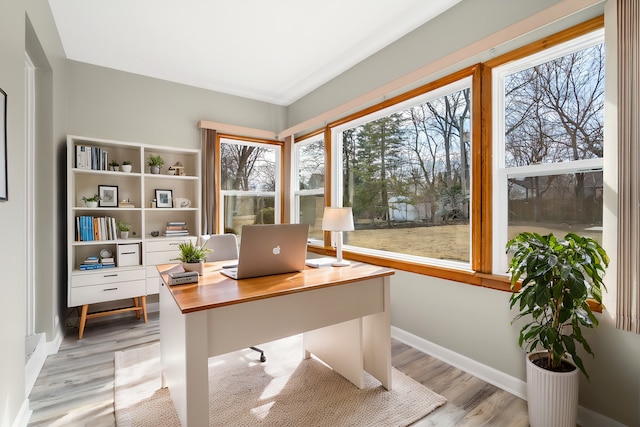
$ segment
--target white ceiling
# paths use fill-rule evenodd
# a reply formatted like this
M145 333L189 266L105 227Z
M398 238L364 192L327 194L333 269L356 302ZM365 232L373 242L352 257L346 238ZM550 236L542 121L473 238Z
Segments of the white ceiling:
M180 0L48 0L68 59L282 105L290 104L454 5L460 0Z

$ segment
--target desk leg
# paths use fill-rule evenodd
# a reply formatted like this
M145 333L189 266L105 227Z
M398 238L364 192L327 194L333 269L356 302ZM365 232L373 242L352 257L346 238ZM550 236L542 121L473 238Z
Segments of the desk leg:
M383 293L384 291L384 312L373 314L362 318L363 324L364 368L368 372L373 376L380 381L383 387L388 390L392 390L391 354L390 313L390 279L388 276L384 278Z
M309 352L319 358L344 377L361 389L364 387L363 368L362 325L361 318L352 320L303 333L303 345L305 352L305 357L308 358Z
M160 286L160 315L162 371L163 385L168 387L170 394L183 427L204 426L209 425L209 399L208 376L207 338L207 320L206 311L186 314L181 313L166 286Z

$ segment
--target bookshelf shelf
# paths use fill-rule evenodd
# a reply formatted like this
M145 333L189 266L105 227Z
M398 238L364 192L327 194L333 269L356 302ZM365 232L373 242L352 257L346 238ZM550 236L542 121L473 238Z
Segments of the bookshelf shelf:
M154 265L171 262L177 255L177 244L186 240L195 240L200 233L200 201L201 197L200 176L200 150L177 148L70 135L67 137L68 287L68 307L82 307L82 313L86 313L88 305L120 299L139 298L158 293L159 278ZM188 199L192 204L187 208L150 208L156 196L156 190L171 190L172 198ZM116 190L117 200L108 200L113 206L86 207L82 198L99 194L99 185ZM109 249L114 255L115 266L85 270L93 262L103 248ZM146 163L149 155L159 155L166 161L159 175L150 173ZM183 223L188 235L165 236L167 222ZM111 160L132 162L131 172L109 170L108 164ZM129 238L122 240L116 225L117 220L130 224ZM169 175L168 170L175 165L182 166L170 172L184 175ZM111 298L109 291L117 288ZM159 236L153 237L151 233L156 231ZM81 330L85 324L81 318ZM120 252L122 260L117 259Z

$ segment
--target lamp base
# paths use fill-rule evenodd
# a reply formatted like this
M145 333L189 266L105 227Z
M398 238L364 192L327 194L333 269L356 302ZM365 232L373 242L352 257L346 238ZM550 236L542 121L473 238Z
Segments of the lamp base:
M349 266L351 262L343 260L341 261L337 261L332 263L331 265L336 267L340 267Z

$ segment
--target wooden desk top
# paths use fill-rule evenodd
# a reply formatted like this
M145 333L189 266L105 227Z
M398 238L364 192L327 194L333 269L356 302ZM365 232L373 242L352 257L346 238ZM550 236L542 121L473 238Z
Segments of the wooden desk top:
M223 275L218 271L229 261L206 263L204 276L200 276L198 283L169 286L168 273L182 271L181 264L163 264L157 266L164 285L168 287L182 313L187 313L251 301L344 284L374 278L393 275L395 270L353 261L349 267L327 267L315 268L307 267L305 271L245 279L235 280Z

